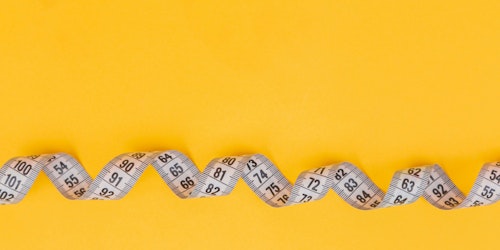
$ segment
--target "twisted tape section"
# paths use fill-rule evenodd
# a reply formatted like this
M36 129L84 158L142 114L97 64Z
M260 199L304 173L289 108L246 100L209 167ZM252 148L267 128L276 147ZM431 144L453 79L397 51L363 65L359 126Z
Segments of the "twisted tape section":
M48 154L14 158L6 162L0 170L0 204L14 204L20 202L26 195L42 169L63 196L72 200L117 200L123 198L135 184L147 166L152 165L175 194L181 198L193 198L229 195L241 177L257 196L269 205L275 207L281 207L318 200L325 196L331 187L342 199L355 208L366 210L396 206L413 203L422 196L431 204L440 209L453 209L488 205L500 200L500 162L486 163L482 168L469 194L465 196L456 186L438 164L411 168L398 171L393 175L387 194L378 188L362 171L352 164L345 162L312 169L302 172L293 185L288 181L272 162L263 155L257 154L238 156L230 156L213 159L201 173L191 160L179 151L170 150L153 152L135 152L122 154L114 158L105 166L94 180L90 177L81 164L70 155L65 153Z

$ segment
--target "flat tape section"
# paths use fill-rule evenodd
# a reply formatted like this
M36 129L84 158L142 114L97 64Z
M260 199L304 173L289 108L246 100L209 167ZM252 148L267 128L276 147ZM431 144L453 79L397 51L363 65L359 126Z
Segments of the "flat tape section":
M123 198L135 184L147 166L152 165L172 191L180 198L193 198L229 195L241 177L259 198L272 207L283 207L321 199L331 187L344 201L356 208L366 210L396 206L413 203L422 196L433 206L444 210L493 204L500 199L500 162L487 163L482 167L470 193L466 196L459 190L438 164L411 168L398 171L394 174L386 194L370 180L359 168L347 162L320 167L302 172L293 185L286 178L268 158L260 154L237 156L230 156L213 159L201 173L188 157L176 150L150 152L135 152L122 154L112 159L93 180L80 163L67 153L48 154L14 158L6 162L0 170L0 204L14 204L20 202L29 191L40 171L43 170L64 197L74 200L117 200Z

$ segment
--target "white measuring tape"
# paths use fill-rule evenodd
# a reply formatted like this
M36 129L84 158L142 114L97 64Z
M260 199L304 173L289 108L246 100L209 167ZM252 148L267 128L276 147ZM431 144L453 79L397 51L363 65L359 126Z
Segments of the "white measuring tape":
M62 195L71 200L116 200L124 197L130 190L144 171L147 166L152 165L175 194L181 198L193 198L229 195L241 177L261 200L274 207L282 207L321 199L331 187L343 200L355 208L367 210L413 203L421 196L434 206L441 209L453 209L467 207L489 205L500 199L500 162L486 163L482 168L468 196L462 193L438 165L421 166L398 171L393 175L387 194L378 188L361 170L347 162L322 167L302 172L293 186L270 160L260 154L221 157L211 161L201 173L191 160L179 151L170 150L161 152L136 152L119 155L109 162L93 181L89 175L78 161L68 154L62 153L17 157L10 160L0 169L0 204L12 204L20 202L26 195L42 168Z

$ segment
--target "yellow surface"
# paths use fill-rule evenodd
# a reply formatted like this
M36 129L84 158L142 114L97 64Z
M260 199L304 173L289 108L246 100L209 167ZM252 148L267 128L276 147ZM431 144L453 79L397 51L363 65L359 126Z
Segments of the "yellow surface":
M303 170L341 161L350 161L359 166L385 190L395 170L425 164L439 162L464 191L469 190L482 164L500 158L499 100L500 86L500 3L496 1L315 1L91 1L45 1L2 1L0 7L0 159L3 163L13 156L64 151L75 155L93 176L114 156L123 152L164 149L177 149L187 153L202 169L213 157L260 152L272 159L289 179L293 180ZM148 169L131 193L122 200L106 202L65 200L42 173L26 198L18 205L0 207L1 248L112 249L205 249L349 249L496 248L500 205L447 212L436 209L421 199L413 205L367 212L351 208L332 192L322 201L275 210L261 202L241 180L231 196L211 199L183 200L176 198L152 168Z

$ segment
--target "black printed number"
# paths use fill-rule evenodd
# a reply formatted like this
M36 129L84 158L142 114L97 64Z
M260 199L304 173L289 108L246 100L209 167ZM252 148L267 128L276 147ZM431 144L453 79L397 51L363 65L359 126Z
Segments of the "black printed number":
M78 190L74 191L74 194L78 197L80 197L86 192L85 188L81 188Z
M308 202L312 199L312 198L313 197L307 194L302 194L302 196L301 200L298 201L300 202L305 202L303 203Z
M284 194L283 196L278 199L278 201L282 202L284 204L287 202L289 197L287 196L289 195Z
M233 165L236 160L236 158L228 157L227 157L223 159L222 162L222 163L226 164L230 166Z
M354 179L350 178L344 185L344 186L347 190L351 192L355 190L354 189L358 186L358 184Z
M213 184L209 184L207 187L207 190L206 188L205 193L213 195L216 195L220 190L220 188L219 187L215 187Z
M26 176L27 175L28 175L32 168L32 166L24 161L19 160L14 167L14 169L18 171L20 173Z
M121 164L118 166L121 168L126 172L129 172L134 167L135 163L128 160L123 160Z
M484 204L483 202L476 200L475 200L471 206L471 207L480 206Z
M489 176L490 180L495 181L500 184L500 176L497 172L497 170L491 170L490 177Z
M346 174L344 170L345 169L339 169L336 171L335 178L337 180L341 180Z
M396 204L404 204L407 200L407 198L403 198L402 195L398 195L395 199L393 203Z
M168 154L165 154L163 155L158 156L158 158L161 162L166 163L174 158L172 156Z
M451 197L443 203L446 203L444 204L450 207L454 207L458 205L460 203L457 200L452 197Z
M325 169L324 167L320 168L319 168L314 171L314 172L319 174L322 175Z
M79 179L75 176L72 173L71 175L67 177L64 181L66 185L70 188L71 188L78 184L79 183Z
M409 192L413 192L412 191L415 185L415 182L410 180L406 178L404 179L403 180L401 185L402 189L403 189Z
M259 182L260 185L263 181L263 180L268 178L268 176L265 171L261 170L259 171L261 172L257 172L253 174L253 177L256 177Z
M445 190L443 185L442 184L438 184L432 191L434 195L435 195L439 198L443 197L444 195L448 193L448 190Z
M170 173L175 177L176 177L183 173L184 171L184 170L180 164L176 163L171 167L169 169Z
M0 199L3 200L7 201L11 201L12 198L14 198L14 195L5 191L1 190L0 191Z
M123 177L120 177L118 173L116 172L114 172L109 179L109 183L112 184L114 184L115 187L118 186L121 181L122 181Z
M370 203L370 207L375 208L380 204L380 201L376 200L371 204Z
M257 167L257 162L256 162L252 159L247 162L247 167L250 172L253 168Z
M226 173L226 170L221 170L223 169L219 167L217 168L216 169L213 175L216 179L220 179L222 181Z
M18 189L21 183L21 180L18 180L16 176L14 175L8 174L7 177L5 181L5 183L8 187L13 188L16 190Z
M135 153L130 156L138 160L145 156L145 153L139 152L137 153Z
M312 190L314 191L318 191L317 188L320 184L320 181L318 179L311 177L309 177L309 181L310 180L308 185L307 188Z
M65 171L69 170L66 164L63 164L65 163L61 161L59 164L54 166L53 169L60 175L62 175Z
M409 169L408 170L408 174L418 177L419 177L419 173L421 172L421 169L417 168L411 168Z
M267 187L266 186L266 190L270 191L272 195L273 196L274 196L281 191L280 187L273 182Z
M103 188L99 194L100 196L104 197L109 198L114 195L114 192L110 190L106 189L108 188Z
M371 199L371 195L363 190L362 193L362 194L356 196L356 199L362 203L366 203L367 202L370 197Z
M195 185L194 181L189 177L186 177L185 179L180 182L180 185L185 189L189 189L190 187Z
M492 196L493 198L494 192L495 194L495 189L492 188L486 185L485 187L484 185L483 191L481 193L482 196L488 198L489 200Z

